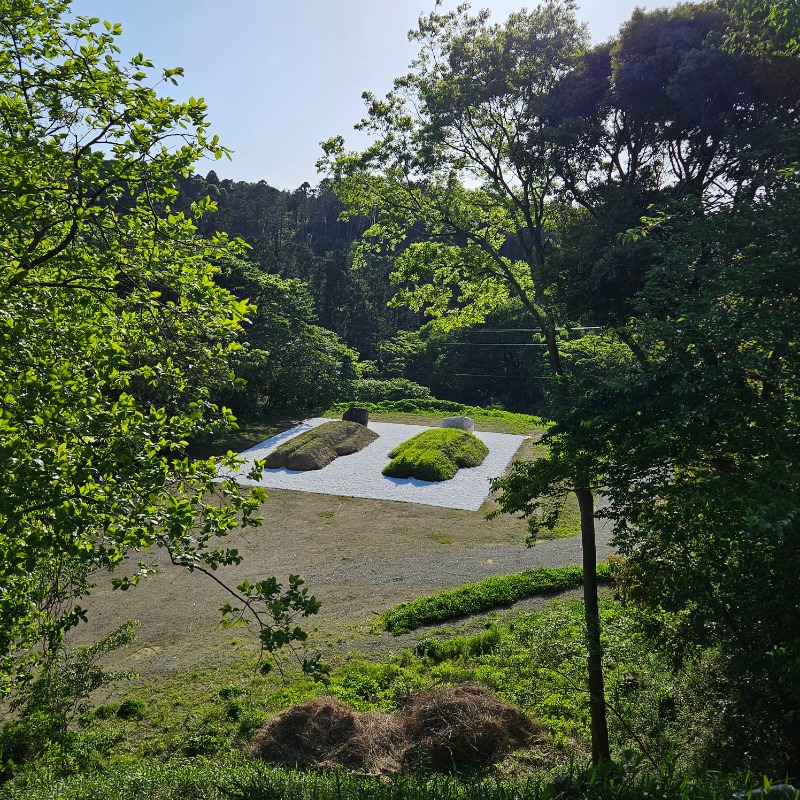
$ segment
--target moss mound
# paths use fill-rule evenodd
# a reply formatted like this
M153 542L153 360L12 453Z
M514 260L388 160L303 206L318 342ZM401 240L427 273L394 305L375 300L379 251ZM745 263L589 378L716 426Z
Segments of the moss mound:
M442 481L452 479L460 468L478 466L483 462L488 452L487 446L472 434L457 429L443 428L423 432L394 448L388 455L393 459L382 471L385 476L400 478L415 478L427 481Z
M272 469L284 467L291 470L304 471L321 469L338 457L356 453L378 438L378 434L366 427L355 422L341 421L330 421L295 437L280 446L265 458L265 468Z
M249 748L250 755L278 765L305 768L344 768L362 770L375 774L387 774L420 769L443 772L487 766L498 761L510 751L537 743L544 737L544 728L517 709L502 702L485 688L470 684L441 688L411 696L401 710L390 714L376 711L357 713L336 698L318 697L294 706L266 723L257 734Z

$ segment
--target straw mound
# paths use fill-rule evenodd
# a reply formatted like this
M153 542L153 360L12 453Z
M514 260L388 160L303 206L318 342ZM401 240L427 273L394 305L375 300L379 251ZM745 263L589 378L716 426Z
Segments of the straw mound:
M466 684L461 686L434 690L413 696L400 711L390 714L379 712L357 713L336 698L320 697L294 706L266 723L257 734L249 748L250 755L276 764L304 768L326 768L341 767L385 775L419 767L437 772L491 765L512 750L531 745L543 737L544 728L519 711L503 703L483 687Z
M461 686L438 689L418 694L401 713L404 731L413 745L413 755L417 766L436 771L447 771L455 767L459 769L480 766L487 766L500 760L509 752L543 737L544 728L517 709L501 702L489 690L479 686L467 684Z

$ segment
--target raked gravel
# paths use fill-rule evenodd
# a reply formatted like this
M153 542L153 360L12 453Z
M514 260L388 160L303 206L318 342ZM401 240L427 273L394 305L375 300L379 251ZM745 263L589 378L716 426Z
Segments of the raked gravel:
M476 431L474 435L487 445L489 452L481 466L460 469L456 476L448 481L436 482L386 477L380 472L390 460L388 453L399 444L429 428L424 426L376 422L370 422L368 427L378 434L379 438L357 453L340 457L319 471L292 471L284 468L264 470L260 481L246 477L255 460L262 459L281 444L295 436L331 420L326 418L312 418L239 454L244 462L235 474L223 469L222 475L235 475L237 482L241 484L333 495L405 502L474 511L478 511L489 495L491 479L501 476L523 441L525 436Z

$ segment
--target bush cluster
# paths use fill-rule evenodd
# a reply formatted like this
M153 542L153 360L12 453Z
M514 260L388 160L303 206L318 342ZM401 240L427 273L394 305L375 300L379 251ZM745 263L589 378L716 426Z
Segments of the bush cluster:
M492 652L499 644L501 640L501 633L496 625L490 624L485 631L468 636L459 636L448 639L424 639L417 644L414 651L416 655L427 659L436 664L460 659L464 660Z
M535 427L544 427L545 423L541 417L525 414L514 413L500 409L465 405L461 403L433 398L428 399L412 397L393 400L383 400L379 402L359 401L359 405L376 414L416 414L429 416L434 415L462 415L472 417L477 423L489 421L501 422L508 428L508 432L524 433ZM325 412L324 416L340 416L352 403L337 403Z
M455 618L486 611L498 606L509 605L519 600L542 593L562 591L580 586L583 580L581 566L566 566L555 568L536 568L505 576L493 576L477 583L470 583L390 608L380 618L385 629L396 634L405 633L427 624L442 622ZM604 582L611 581L611 566L607 563L600 563L597 568L598 579Z
M359 403L379 403L385 401L398 401L406 399L420 399L426 401L433 399L429 388L411 380L403 378L394 378L386 380L382 380L371 378L362 378L354 383L354 400Z

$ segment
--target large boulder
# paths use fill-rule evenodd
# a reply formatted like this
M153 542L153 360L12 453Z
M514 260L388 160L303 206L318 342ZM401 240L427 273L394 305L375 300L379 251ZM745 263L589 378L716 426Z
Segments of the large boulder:
M453 416L442 419L442 428L451 428L465 431L469 433L474 433L474 421L472 418L464 416Z
M355 406L351 406L343 415L342 420L356 423L366 427L368 425L369 417L369 413L367 409Z

